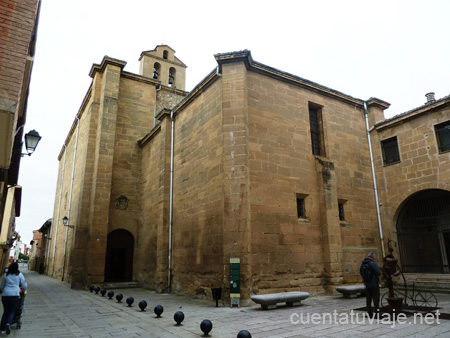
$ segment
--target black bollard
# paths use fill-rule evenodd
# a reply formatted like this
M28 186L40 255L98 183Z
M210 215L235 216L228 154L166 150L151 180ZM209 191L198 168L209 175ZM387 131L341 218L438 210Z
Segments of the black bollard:
M212 329L213 325L211 321L206 319L202 321L200 325L201 330L204 334L205 337L210 335L209 334L209 333Z
M123 300L123 295L120 293L116 295L116 300L119 302L121 302L122 298Z
M113 295L114 297L114 292L113 291L109 291L107 294L110 300L111 298L112 300Z
M246 330L242 330L238 333L237 338L252 338L251 334Z
M100 286L99 288L98 286L94 288L95 293L98 294L100 290Z
M89 288L90 292L93 292L95 288L92 284Z
M141 310L141 311L145 311L145 309L147 306L147 302L145 300L141 300L138 305Z
M184 313L181 311L177 311L174 315L174 320L175 320L177 324L175 325L181 325L181 323L184 319Z
M106 293L107 292L106 289L101 289L101 291L100 292L103 297Z
M162 306L161 305L157 305L156 307L155 305L154 312L157 316L157 318L160 318L162 313L163 313L164 310Z
M211 288L212 296L214 301L215 299L216 303L216 307L218 307L218 302L221 298L222 292L222 288Z
M131 307L134 301L134 298L133 297L129 297L126 299L126 303L127 303L129 307Z

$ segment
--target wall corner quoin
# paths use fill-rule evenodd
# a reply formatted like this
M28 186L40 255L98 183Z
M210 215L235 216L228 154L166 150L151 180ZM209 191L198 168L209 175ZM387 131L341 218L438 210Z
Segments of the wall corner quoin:
M384 111L385 110L389 108L390 104L382 100L372 97L370 99L366 101L368 118L369 122L369 127L373 126L376 124L385 120Z
M103 73L107 66L110 65L114 66L119 67L121 72L127 63L128 62L116 59L106 56L105 56L100 64L93 64L90 70L89 75L93 79L98 71L98 73Z

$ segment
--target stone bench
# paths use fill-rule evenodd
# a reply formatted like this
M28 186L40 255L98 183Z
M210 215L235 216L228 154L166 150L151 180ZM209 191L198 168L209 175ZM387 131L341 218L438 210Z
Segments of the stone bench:
M277 303L286 303L287 306L293 306L300 305L301 301L309 297L311 295L307 292L299 292L295 291L293 292L287 292L270 294L256 295L251 296L252 301L256 303L261 305L262 309L266 310L268 309L272 309L277 307Z
M359 293L362 296L366 295L365 294L366 289L364 284L359 284L357 285L352 285L340 286L336 287L336 291L337 291L343 294L344 298L350 298L353 296L357 297Z

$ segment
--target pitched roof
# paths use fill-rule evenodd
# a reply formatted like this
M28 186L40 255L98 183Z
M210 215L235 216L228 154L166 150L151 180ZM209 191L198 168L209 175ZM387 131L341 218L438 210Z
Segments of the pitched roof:
M440 99L436 100L432 102L428 102L418 107L412 109L403 113L401 113L383 121L376 124L375 123L375 127L379 127L392 122L396 122L396 121L409 118L431 110L435 108L437 108L448 103L450 103L450 95L447 95Z
M248 69L289 82L302 87L318 92L322 95L325 95L348 102L349 103L358 105L362 107L364 100L354 97L331 88L301 77L275 68L253 60L251 53L248 49L239 51L215 54L214 56L221 70L222 64L233 62L243 61ZM383 109L387 109L390 104L382 100L372 97L367 102L370 104L378 104Z

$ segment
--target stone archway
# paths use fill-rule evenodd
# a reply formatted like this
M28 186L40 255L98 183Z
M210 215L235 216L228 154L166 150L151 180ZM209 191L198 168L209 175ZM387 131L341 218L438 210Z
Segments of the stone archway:
M134 245L134 237L129 231L122 229L117 229L108 234L105 267L105 282L125 282L132 281L132 280Z
M402 270L407 273L450 273L450 192L438 189L429 189L416 193L407 199L401 208L397 222L397 232L400 255L402 266Z

